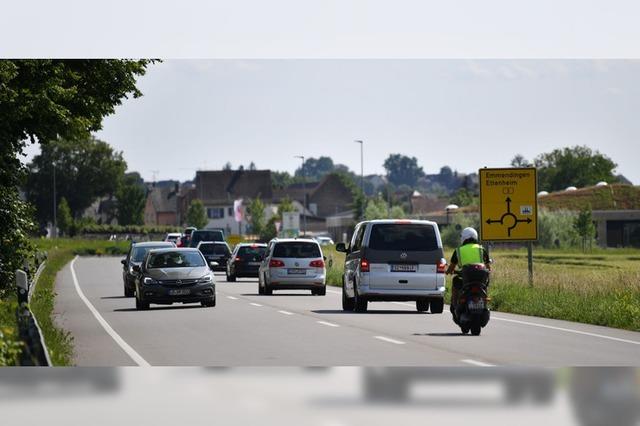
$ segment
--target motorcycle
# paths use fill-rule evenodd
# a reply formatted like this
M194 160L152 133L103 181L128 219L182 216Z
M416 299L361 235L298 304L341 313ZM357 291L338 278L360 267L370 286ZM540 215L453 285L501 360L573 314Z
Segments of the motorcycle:
M463 334L471 333L472 335L477 336L481 334L481 329L486 326L490 318L490 311L488 305L490 298L488 297L489 271L485 265L466 265L460 273L463 283L458 299L457 303L452 311L454 321L460 328Z

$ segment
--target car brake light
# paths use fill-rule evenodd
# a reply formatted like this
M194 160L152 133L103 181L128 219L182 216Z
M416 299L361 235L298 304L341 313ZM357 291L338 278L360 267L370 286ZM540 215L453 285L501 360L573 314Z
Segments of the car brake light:
M236 263L238 263L242 261L242 260L239 256L235 256L233 261Z
M324 268L325 266L325 264L323 260L312 260L309 265L310 267L319 268Z
M437 273L444 273L446 272L447 264L445 259L443 258L441 258L439 262L436 266L437 269Z
M285 265L283 261L276 259L271 259L269 263L269 267L284 267Z
M361 259L360 266L360 272L369 272L370 270L370 265L367 259Z

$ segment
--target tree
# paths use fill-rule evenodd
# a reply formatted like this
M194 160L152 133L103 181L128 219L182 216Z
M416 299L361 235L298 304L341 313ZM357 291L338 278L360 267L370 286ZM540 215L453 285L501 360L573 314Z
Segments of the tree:
M121 184L116 192L117 204L117 216L118 224L123 225L144 225L144 211L147 194L144 185L139 183L139 173L132 173L125 176Z
M72 216L76 218L99 197L115 194L124 176L126 165L121 152L113 152L112 147L105 142L90 137L79 139L60 139L50 142L43 146L40 154L34 157L33 161L28 165L29 173L25 187L28 199L36 208L38 220L42 223L52 220L51 206L53 201L52 183L53 179L53 164L56 168L56 188L57 196L66 198L70 208Z
M293 183L293 179L289 173L285 171L284 172L272 171L271 176L272 187L282 189Z
M248 210L249 222L251 225L253 235L262 235L265 225L265 219L264 215L265 205L258 196L249 203Z
M68 236L73 226L73 218L67 201L63 196L58 204L57 213L57 226L63 234Z
M613 172L617 165L608 157L585 146L577 146L569 148L559 149L539 155L533 162L538 169L538 182L540 190L552 191L561 190L569 186L583 187L594 185L600 181L614 182L617 180Z
M410 157L399 154L391 154L385 161L383 165L386 170L388 180L392 183L397 186L404 184L414 188L419 178L424 177L425 174L422 168L418 166L417 159L414 157Z
M581 237L582 243L582 247L583 251L586 251L588 246L590 248L593 240L595 237L595 226L593 222L592 214L590 206L589 207L580 211L575 219L574 218L573 226L578 235Z
M103 117L112 114L123 99L132 96L136 98L143 94L136 88L136 78L144 74L150 60L1 60L0 65L0 160L0 185L3 207L0 214L0 266L0 280L0 287L13 281L13 272L22 262L23 258L29 251L28 233L34 229L32 219L33 210L19 200L18 189L26 173L20 159L28 142L44 145L60 137L67 138L87 137L89 133L100 129Z
M335 169L333 160L330 157L322 156L318 158L310 158L306 159L302 166L295 171L295 177L303 177L312 180L319 180L326 175L334 171Z
M252 161L249 166L249 170L254 171L257 169L255 163Z
M282 217L283 213L296 211L295 207L293 203L290 198L286 197L280 201L280 202L278 206L277 215L279 220L282 220Z
M203 228L207 225L208 221L204 206L201 200L195 198L190 204L186 216L187 226L193 226L199 229Z
M232 170L232 166L231 162L228 162L223 166L223 170L228 171Z
M531 167L533 165L525 159L521 154L517 154L511 161L511 163L510 163L512 167L521 168Z
M388 218L399 219L404 218L406 214L403 208L398 205L389 208L388 204L381 195L377 197L368 200L364 215L364 220L385 219L390 219Z
M459 188L452 198L451 197L450 202L459 206L468 206L473 204L474 198L472 193L468 189L464 188Z

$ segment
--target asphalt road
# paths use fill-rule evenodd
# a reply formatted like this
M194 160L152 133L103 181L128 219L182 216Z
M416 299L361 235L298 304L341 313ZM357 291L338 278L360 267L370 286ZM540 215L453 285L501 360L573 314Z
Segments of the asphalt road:
M448 312L437 315L416 312L414 303L370 303L368 314L344 313L341 309L340 288L328 287L327 296L312 296L306 291L276 291L273 296L257 295L257 279L241 279L229 284L218 274L216 308L203 308L198 305L153 305L150 311L136 311L134 298L123 298L120 257L81 257L65 267L57 278L56 321L74 336L75 365L98 366L156 365L167 366L501 366L638 366L640 358L640 333L560 321L492 312L492 319L479 337L460 334Z

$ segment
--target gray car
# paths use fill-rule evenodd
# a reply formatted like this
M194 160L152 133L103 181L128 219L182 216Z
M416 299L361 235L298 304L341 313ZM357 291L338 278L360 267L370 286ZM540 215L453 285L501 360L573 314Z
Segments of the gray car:
M326 295L326 272L323 253L317 241L310 239L275 239L270 241L263 260L259 269L259 279L258 290L259 294L272 294L273 290L289 289L301 290L311 290L313 295Z
M416 301L416 310L442 314L444 303L446 262L438 226L435 222L420 220L373 220L359 223L355 229L353 237L348 247L339 242L335 250L346 253L343 281L342 300L343 311L365 312L369 301Z
M137 275L135 280L136 296L136 308L144 310L149 308L150 303L159 304L186 303L200 303L204 306L211 307L216 306L215 278L212 270L199 250L194 248L170 248L149 251L141 265L133 266Z
M122 273L124 292L125 297L133 297L135 293L135 278L137 274L133 269L134 265L140 265L144 259L145 255L152 249L165 248L171 248L177 245L173 242L152 241L146 242L132 243L126 257L121 260L123 267Z

